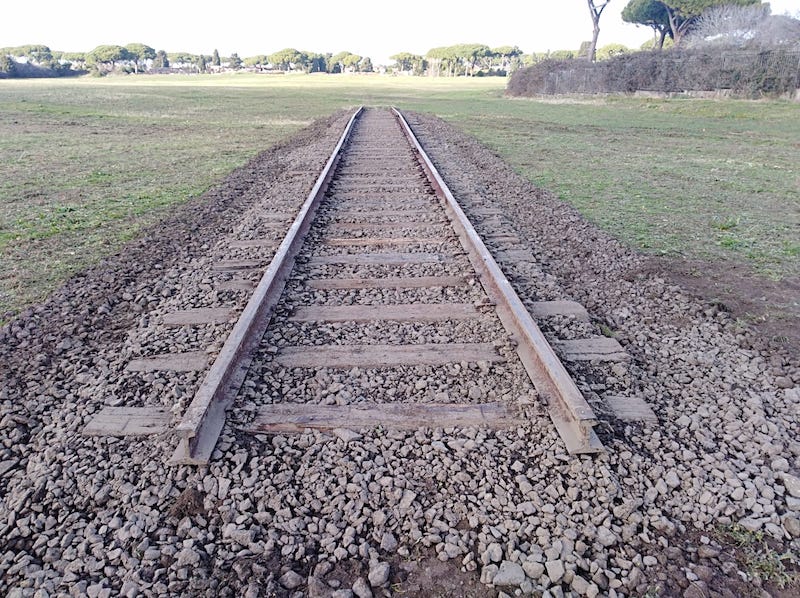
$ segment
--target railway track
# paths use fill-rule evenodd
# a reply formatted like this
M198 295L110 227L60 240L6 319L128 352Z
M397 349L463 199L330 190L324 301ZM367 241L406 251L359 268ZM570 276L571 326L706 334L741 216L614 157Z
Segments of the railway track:
M399 111L359 110L353 117L194 398L177 427L180 441L171 462L201 464L209 462L229 409L244 400L253 416L244 428L251 432L287 432L308 428L339 429L379 426L406 429L427 426L480 425L505 428L519 422L518 401L543 403L571 454L603 450L594 430L595 416L428 158ZM236 249L264 246L270 241L246 238L230 243ZM222 264L231 272L243 264L246 260ZM232 288L247 284L235 279L227 283Z
M297 219L299 207L348 117L338 114L236 173L219 188L99 270L74 280L50 301L4 331L5 356L14 369L4 396L6 441L0 471L8 487L0 533L8 542L0 565L11 594L39 587L52 591L170 594L346 593L370 586L420 594L485 594L484 583L516 593L644 594L655 583L681 594L695 565L720 568L670 530L746 519L775 538L796 529L796 506L786 494L798 480L780 451L790 458L797 390L764 392L774 380L729 319L651 276L626 277L641 261L595 231L554 199L516 178L501 160L433 117L414 115L412 122L441 166L481 239L463 223L444 186L419 163L425 156L404 140L401 121L386 111L366 111L357 120ZM523 335L529 310L608 429L607 456L569 460L563 453L593 450L592 416L575 417ZM571 294L584 296L632 350L633 364L595 362L630 359L577 305L560 300ZM498 261L525 303L522 311L503 277L492 277ZM169 466L159 459L175 452L175 463L211 463L206 467ZM754 487L775 497L745 504ZM644 396L659 403L660 419L644 406ZM708 585L723 583L730 571L722 566ZM175 451L175 425L182 415L181 446ZM532 237L549 265L535 263Z

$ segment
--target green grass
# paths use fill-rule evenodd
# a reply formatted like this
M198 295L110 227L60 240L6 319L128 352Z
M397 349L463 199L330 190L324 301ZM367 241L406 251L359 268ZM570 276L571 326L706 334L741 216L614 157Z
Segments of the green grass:
M800 274L800 174L796 156L800 147L800 105L783 102L617 99L547 103L503 98L504 79L466 80L393 77L228 75L222 76L117 77L107 79L0 81L0 315L40 299L72 272L108 254L174 205L198 194L252 156L309 123L338 109L360 105L389 105L435 113L480 139L535 183L550 188L612 234L644 251L710 259L725 258L748 263L774 279Z
M522 100L509 101L504 109L480 120L462 119L462 126L489 145L535 183L553 190L606 230L637 248L654 253L715 260L721 258L747 262L761 273L776 278L800 275L795 247L800 233L800 168L797 161L800 133L800 106L784 102L705 101L701 100L649 100L613 98L584 103L545 103Z

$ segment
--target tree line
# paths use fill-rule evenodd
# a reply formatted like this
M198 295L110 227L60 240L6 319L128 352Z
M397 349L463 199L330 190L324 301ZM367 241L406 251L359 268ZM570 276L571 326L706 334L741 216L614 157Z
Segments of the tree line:
M370 58L347 51L336 53L318 53L286 48L270 54L260 54L242 58L236 52L225 58L216 49L209 55L157 50L143 43L133 43L125 46L113 45L101 45L88 52L59 52L42 45L31 45L0 48L0 72L13 75L14 69L24 70L15 60L23 60L27 69L34 65L41 69L48 69L57 75L76 74L88 72L100 75L111 73L208 73L245 70L255 72L368 73L377 71L420 76L504 76L524 67L549 59L575 58L584 53L583 49L525 53L517 46L508 45L492 48L483 44L462 44L432 48L425 54L400 52L390 57L394 62L386 68L374 66ZM606 59L632 50L620 44L609 44L597 50L598 59Z
M283 72L330 73L374 72L371 58L345 51L336 54L310 52L287 48L271 54L241 58L236 52L225 58L215 48L210 55L158 50L141 42L124 45L100 45L88 52L57 52L44 45L28 45L0 48L0 72L13 76L16 70L23 71L32 67L51 70L60 75L88 72L101 75L113 72L137 74L143 72L194 72L198 73L246 70Z
M762 5L761 0L629 0L622 12L622 19L626 22L653 28L655 39L654 47L661 50L668 36L676 46L680 46L685 36L695 28L704 13L722 6L741 6ZM599 32L599 20L603 10L611 1L587 0L593 23L593 39L595 43ZM595 60L594 46L587 48L587 58Z
M407 75L462 76L508 75L523 67L537 64L548 59L588 58L593 61L609 59L633 51L618 43L597 48L601 16L611 0L587 0L592 22L592 38L575 50L560 50L526 54L517 46L490 47L483 44L461 44L432 48L424 55L403 51L392 56L393 65L375 68L370 58L347 51L336 53L319 53L287 48L271 53L240 58L237 52L223 58L216 49L210 55L160 51L142 43L119 45L101 45L88 52L57 52L41 44L0 48L0 76L56 76L88 72L101 75L113 72L135 73L146 72L216 72L245 70L259 72L351 73L390 72ZM754 0L629 0L621 13L625 22L652 28L655 38L641 48L663 49L667 43L678 46L704 39L728 39L744 32L752 38L754 30L764 39L779 41L800 39L796 18L770 16L769 4Z
M504 75L522 66L524 53L518 46L504 46L493 48L483 44L459 44L450 46L436 47L431 49L424 55L407 52L400 52L390 57L394 62L395 70L404 74L416 75L449 76Z

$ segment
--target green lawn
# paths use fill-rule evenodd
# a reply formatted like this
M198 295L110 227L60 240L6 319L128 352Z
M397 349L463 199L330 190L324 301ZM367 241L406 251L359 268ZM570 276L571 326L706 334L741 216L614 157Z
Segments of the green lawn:
M539 185L553 190L606 230L635 247L654 253L708 259L726 258L748 263L761 274L774 279L800 276L800 117L800 105L782 102L712 101L690 99L658 100L611 98L592 102L564 104L516 100L505 101L503 108L478 118L458 117L458 124L504 156L520 172Z
M800 137L800 105L783 102L611 99L565 104L503 98L504 79L458 80L371 76L147 76L70 80L0 81L0 316L42 298L70 273L112 252L144 225L165 214L167 208L201 192L249 158L317 118L340 108L360 105L389 105L435 113L482 140L531 180L554 191L600 225L632 245L653 252L705 258L725 257L749 263L773 279L800 274L800 173L797 157Z

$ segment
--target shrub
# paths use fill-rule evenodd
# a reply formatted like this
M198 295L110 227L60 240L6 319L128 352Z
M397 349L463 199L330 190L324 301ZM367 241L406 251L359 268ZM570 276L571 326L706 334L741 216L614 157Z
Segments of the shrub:
M659 52L639 52L620 56L598 63L592 63L582 60L557 61L549 60L515 72L510 78L506 93L513 96L525 96L582 93L627 93L637 91L673 92L730 90L736 95L747 97L784 94L800 87L800 53L786 48L759 52L749 51L710 52L701 50L673 50Z

